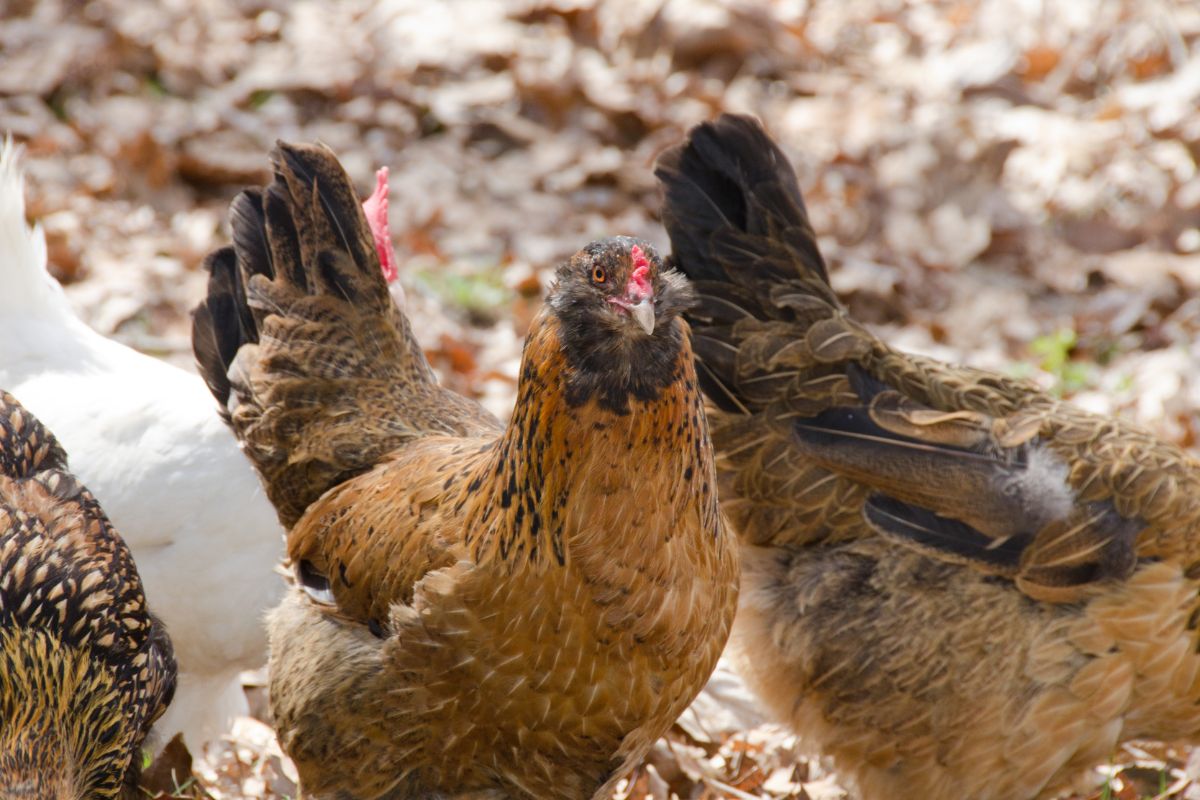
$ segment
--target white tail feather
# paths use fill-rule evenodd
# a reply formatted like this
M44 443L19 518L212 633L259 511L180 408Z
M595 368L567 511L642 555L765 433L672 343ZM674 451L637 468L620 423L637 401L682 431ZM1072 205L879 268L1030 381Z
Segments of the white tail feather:
M0 313L7 314L38 315L70 313L69 306L60 286L47 272L47 254L45 238L40 226L29 227L25 218L24 181L20 165L21 148L7 137L0 152Z

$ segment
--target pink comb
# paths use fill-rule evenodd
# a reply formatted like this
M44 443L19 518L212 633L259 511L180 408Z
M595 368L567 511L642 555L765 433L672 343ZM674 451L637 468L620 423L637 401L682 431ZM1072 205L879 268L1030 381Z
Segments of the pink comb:
M634 268L627 285L627 294L633 299L639 301L652 296L653 292L649 277L650 265L648 259L640 246L634 244L631 249L630 256Z
M376 186L373 192L362 204L376 247L384 277L390 285L398 278L394 252L388 230L388 166L379 168L376 174Z

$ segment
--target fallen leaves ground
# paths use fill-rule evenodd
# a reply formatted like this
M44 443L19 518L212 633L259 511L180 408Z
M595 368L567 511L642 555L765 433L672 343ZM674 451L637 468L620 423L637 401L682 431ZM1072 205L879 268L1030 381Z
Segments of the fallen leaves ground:
M771 3L701 0L465 0L455 2L271 0L0 0L0 126L26 145L31 214L46 228L54 268L82 316L96 328L136 347L189 367L186 311L201 295L203 254L226 239L223 210L240 187L266 178L266 153L275 139L322 139L337 151L365 194L377 164L392 168L392 226L416 327L445 381L504 414L511 405L521 337L554 262L593 237L618 231L666 244L655 218L654 156L694 123L728 109L759 114L793 157L838 288L855 314L907 349L1027 374L1094 410L1120 412L1187 446L1195 446L1200 414L1200 218L1200 6L1186 2L1123 0L932 2L810 0ZM801 755L793 737L762 722L731 674L721 673L703 704L657 747L622 797L837 798L836 776ZM219 797L289 797L294 778L265 724L248 718L189 767L162 757L158 790ZM1186 748L1129 746L1076 798L1200 797Z

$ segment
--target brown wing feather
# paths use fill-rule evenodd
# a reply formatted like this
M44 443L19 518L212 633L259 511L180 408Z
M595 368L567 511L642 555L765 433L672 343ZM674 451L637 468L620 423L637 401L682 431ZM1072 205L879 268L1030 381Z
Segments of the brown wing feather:
M454 518L462 511L452 506L466 483L464 475L475 470L486 457L491 438L478 440L430 436L407 446L369 472L340 484L318 500L289 537L288 556L296 564L305 563L315 574L327 576L338 615L360 622L369 622L376 631L386 628L393 603L412 604L415 585L427 574L468 557L462 522ZM375 502L383 496L388 502Z

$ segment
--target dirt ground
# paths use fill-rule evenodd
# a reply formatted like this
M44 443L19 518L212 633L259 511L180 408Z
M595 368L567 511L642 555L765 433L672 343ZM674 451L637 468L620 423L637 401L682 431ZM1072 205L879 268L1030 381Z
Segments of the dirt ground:
M25 145L30 213L47 231L53 267L85 321L123 342L191 369L187 313L203 293L202 258L229 237L224 212L237 190L268 178L266 154L276 139L324 141L337 152L365 195L378 165L391 168L391 224L414 325L444 381L504 415L511 406L522 336L554 264L592 238L617 233L637 235L668 248L656 218L655 156L693 124L727 110L758 114L794 160L837 289L855 314L898 347L1029 376L1092 410L1119 413L1192 448L1200 423L1200 144L1200 4L1162 0L805 1L765 3L699 0L377 0L0 0L0 126ZM622 798L840 798L836 777L799 753L794 737L766 722L732 674L721 672L705 696L623 789ZM150 772L158 791L219 798L292 796L294 775L263 722L248 718L188 767L186 754L170 750ZM1129 746L1074 798L1200 797L1200 764L1185 747Z

